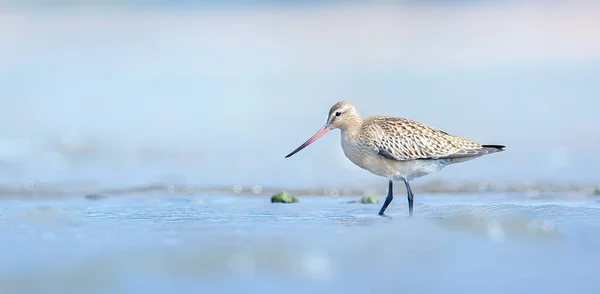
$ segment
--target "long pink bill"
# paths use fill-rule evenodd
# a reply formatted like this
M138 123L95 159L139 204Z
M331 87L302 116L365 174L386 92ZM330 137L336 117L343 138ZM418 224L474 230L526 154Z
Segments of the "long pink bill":
M304 143L285 157L285 158L289 158L290 157L296 153L303 149L312 143L325 134L330 130L326 124L324 127L323 127L315 134Z

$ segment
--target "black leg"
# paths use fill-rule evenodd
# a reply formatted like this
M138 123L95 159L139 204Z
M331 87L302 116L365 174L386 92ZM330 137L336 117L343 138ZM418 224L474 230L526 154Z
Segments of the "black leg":
M409 184L410 183L406 180L404 180L407 192L408 203L409 209L409 216L412 216L413 214L413 202L414 196Z
M388 193L384 203L379 212L380 217L385 215L384 213L387 208L392 201L393 199L393 182L394 181L390 180L389 181Z

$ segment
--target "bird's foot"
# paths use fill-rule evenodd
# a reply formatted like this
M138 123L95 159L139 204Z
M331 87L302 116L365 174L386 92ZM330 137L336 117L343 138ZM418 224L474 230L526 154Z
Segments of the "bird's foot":
M382 217L391 218L391 216L387 215L384 213L379 213L378 215Z

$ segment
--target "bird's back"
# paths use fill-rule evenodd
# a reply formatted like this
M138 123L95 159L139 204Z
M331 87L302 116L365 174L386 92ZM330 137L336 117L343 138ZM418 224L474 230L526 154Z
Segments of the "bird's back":
M376 149L380 155L393 160L402 161L420 159L451 159L471 157L476 157L501 150L505 146L495 145L482 145L476 142L460 137L448 134L447 132L431 127L420 122L404 118L385 116L370 116L365 119L361 127L361 141L367 144L372 144L372 147Z

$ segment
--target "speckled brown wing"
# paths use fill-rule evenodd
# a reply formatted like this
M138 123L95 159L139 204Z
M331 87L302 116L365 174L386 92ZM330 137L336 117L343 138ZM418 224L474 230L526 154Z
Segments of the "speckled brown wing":
M450 159L464 157L472 157L487 154L487 148L483 148L481 144L458 137L453 136L445 132L428 126L422 123L408 119L391 117L377 116L367 118L363 126L372 137L367 139L372 141L373 147L377 150L380 155L390 159L401 161L420 159Z

